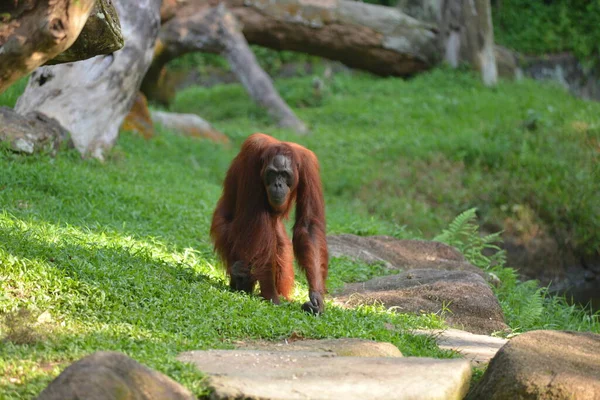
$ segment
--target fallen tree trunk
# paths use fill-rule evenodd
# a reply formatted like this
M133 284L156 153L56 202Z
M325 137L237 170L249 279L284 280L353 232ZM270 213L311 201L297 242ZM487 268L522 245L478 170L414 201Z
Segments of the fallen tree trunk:
M243 35L234 16L221 4L215 7L211 7L207 3L190 9L183 9L178 16L165 23L162 28L156 44L155 57L142 85L142 90L148 98L166 103L170 99L160 98L164 64L172 59L189 52L198 51L221 54L226 57L233 71L255 101L266 109L273 118L277 120L280 126L290 128L300 133L308 131L305 124L300 120L278 94L269 76L262 70Z
M161 0L113 0L121 21L125 42L124 48L114 53L74 63L42 67L33 72L24 93L18 100L15 110L22 115L37 111L55 119L70 132L74 146L83 154L103 159L105 151L113 146L118 136L119 127L130 109L142 79L152 59L154 41L158 33L160 20L159 13Z
M319 56L341 62L350 67L365 70L381 76L408 76L430 68L439 60L437 45L437 29L435 25L419 21L398 10L393 8L352 1L342 0L230 0L226 2L243 25L243 32L250 43L278 50L291 50Z
M350 67L366 70L378 75L408 76L427 69L436 64L439 59L437 32L436 24L421 22L397 9L347 0L225 0L224 2L241 23L242 31L248 42L277 50L291 50L319 56L344 63ZM164 20L184 18L218 0L191 0L178 2L171 0L163 7ZM157 61L162 64L192 50L180 42L163 41L163 45L171 49L168 56Z
M496 52L494 45L490 0L400 0L397 8L386 7L345 0L166 0L163 6L163 19L168 20L176 19L210 3L225 2L243 25L243 32L248 42L277 50L292 50L340 61L348 66L368 71L378 75L408 76L428 69L443 60L456 67L461 63L468 63L481 72L484 82L491 86L497 81ZM187 51L177 52L177 43L166 44L175 50L170 52L169 58L160 60L161 65Z
M26 75L39 66L59 56L58 62L69 62L87 58L100 54L104 54L118 50L123 45L118 18L110 0L80 0L76 1L60 0L30 1L8 1L0 6L0 93L22 76ZM76 41L83 29L84 34L80 41ZM110 30L100 30L108 25ZM78 44L70 51L69 50L74 43Z

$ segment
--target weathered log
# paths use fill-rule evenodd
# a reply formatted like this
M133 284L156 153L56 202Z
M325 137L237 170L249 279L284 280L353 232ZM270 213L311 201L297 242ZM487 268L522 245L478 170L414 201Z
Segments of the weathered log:
M67 131L55 120L35 111L24 115L19 115L13 110L7 107L0 107L0 142L7 143L10 149L14 151L29 154L45 151L54 154L60 147L64 143L68 142L69 135Z
M45 63L47 65L79 61L99 55L103 55L110 54L120 49L124 46L124 41L121 29L119 17L111 0L96 0L94 7L81 32L73 44L67 50Z
M451 66L455 67L462 62L466 62L481 73L483 83L489 86L496 84L498 73L496 63L490 0L440 0L442 3L440 21L440 45L444 52L444 58Z
M243 25L243 32L249 42L278 50L289 50L302 52L323 57L343 63L350 67L365 70L381 76L407 76L428 69L439 61L439 52L437 48L437 27L433 24L423 22L411 17L397 9L353 1L339 0L230 0L226 2Z
M342 62L351 67L366 70L379 75L408 76L428 69L443 60L456 67L461 63L469 63L482 73L485 84L495 84L497 74L495 62L490 0L399 0L397 9L347 0L168 0L165 10L165 18L176 18L208 3L225 2L243 25L243 32L249 43L280 50L292 50L320 56ZM173 58L179 55L174 51Z
M124 48L112 54L72 63L41 67L32 74L25 91L18 101L16 107L17 112L24 115L32 111L38 111L56 120L71 133L71 137L76 148L84 155L89 155L103 160L104 152L113 146L118 136L119 127L130 109L142 79L152 59L154 42L159 30L161 0L116 0L114 3L121 21L125 42Z
M302 134L308 130L304 123L298 119L294 113L278 94L270 78L259 65L246 40L240 30L235 17L223 4L213 7L206 3L201 5L194 4L193 9L184 9L174 18L163 25L157 41L154 60L142 84L142 91L151 99L159 99L161 79L164 65L170 60L188 52L199 51L222 54L226 57L233 71L255 101L266 109L272 117L276 119L280 126L291 128Z
M60 0L46 1L4 1L0 8L0 93L18 79L70 47L79 35L93 7L95 0L82 0L76 1Z
M494 40L490 0L469 0L463 7L467 42L466 44L469 64L475 69L480 71L482 79L485 85L492 86L496 84L498 75L494 50Z

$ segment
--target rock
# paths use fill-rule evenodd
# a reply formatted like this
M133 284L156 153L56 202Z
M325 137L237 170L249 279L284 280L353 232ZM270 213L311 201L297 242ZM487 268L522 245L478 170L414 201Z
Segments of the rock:
M381 302L386 307L394 307L395 311L406 313L441 313L446 310L442 315L450 325L473 333L488 334L509 328L504 321L503 313L499 303L488 285L480 275L466 271L442 271L430 269L420 269L404 272L399 274L375 278L366 282L346 284L342 290L335 298L336 302L352 307L362 304L371 304L375 302Z
M370 264L381 262L389 268L404 270L419 269L427 269L469 271L486 278L485 272L467 262L462 254L455 248L439 242L416 240L400 240L386 236L378 236L364 237L348 234L332 235L327 237L329 253L330 257L347 257Z
M586 68L577 58L574 54L567 52L552 54L545 54L537 56L524 56L521 63L525 76L538 80L548 80L556 82L570 91L573 95L587 99L600 100L600 84L598 68Z
M70 143L69 134L56 120L38 112L30 112L25 115L21 115L7 107L0 107L0 142L7 142L13 151L29 154L46 151L53 155L61 147L63 143Z
M203 373L209 374L208 385L212 390L211 399L317 399L413 399L462 399L468 389L471 373L470 363L464 360L448 359L444 360L425 358L389 358L337 357L325 352L283 352L210 350L187 352L177 357L181 361L194 363Z
M496 355L490 363L482 379L469 394L468 399L496 400L505 399L596 400L600 399L600 335L591 333L583 333L560 331L540 331L524 333L510 340Z
M186 114L166 112L155 110L151 112L151 117L154 123L161 125L165 128L185 136L207 139L217 143L228 144L231 142L226 135L212 127L207 121L194 114Z
M324 352L339 356L368 357L402 357L402 354L398 348L390 343L352 338L341 338L339 339L307 340L303 340L276 342L259 341L247 342L239 342L235 344L238 349L287 352L292 351Z
M481 366L489 363L501 347L509 341L506 339L484 335L479 335L456 329L447 329L445 330L416 330L411 333L433 336L437 343L440 349L456 351L461 354L475 366Z
M121 353L115 352L97 352L79 360L68 367L42 391L37 400L77 400L81 399L94 400L133 399L140 400L193 400L194 396L187 389L168 377L143 365Z

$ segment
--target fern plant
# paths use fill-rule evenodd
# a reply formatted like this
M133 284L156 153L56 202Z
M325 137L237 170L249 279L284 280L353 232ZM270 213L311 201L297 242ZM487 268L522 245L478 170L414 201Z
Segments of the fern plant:
M439 241L455 247L462 252L466 259L473 264L495 275L502 282L492 288L503 310L507 324L511 327L514 332L522 332L537 329L555 329L600 332L600 312L592 313L590 309L568 303L565 297L551 293L548 287L540 287L536 280L520 281L517 271L505 266L506 258L505 252L500 248L501 240L501 232L483 236L479 234L479 227L477 223L476 209L472 208L458 215L442 233L435 237L434 241Z
M457 248L465 257L471 263L485 270L489 270L492 266L504 265L505 261L505 252L498 245L502 241L500 232L495 233L483 236L479 235L479 227L476 221L476 208L471 208L457 216L450 224L448 228L444 230L432 240L445 243ZM494 253L488 257L486 251Z

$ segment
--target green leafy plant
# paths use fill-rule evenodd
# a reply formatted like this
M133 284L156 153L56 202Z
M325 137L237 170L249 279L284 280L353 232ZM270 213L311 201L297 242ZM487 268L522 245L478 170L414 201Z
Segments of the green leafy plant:
M521 281L516 271L505 266L505 256L499 245L501 238L499 233L481 236L478 229L476 209L470 209L457 216L443 232L433 239L457 247L471 263L491 273L499 280L499 284L492 287L501 305L508 324L515 332L519 332L537 329L568 329L586 331L600 332L600 312L594 313L588 309L574 304L569 304L564 296L552 294L547 287L540 287L536 280Z
M547 1L543 0L504 0L495 2L493 13L494 31L496 42L522 52L540 54L553 52L572 51L581 59L585 61L592 61L600 52L600 2L596 1L562 0Z
M498 245L501 240L501 232L491 234L483 236L479 235L479 227L476 223L476 209L472 208L458 215L450 224L447 229L445 229L437 236L433 240L445 243L458 248L471 263L483 269L488 269L496 265L503 265L505 261L505 254ZM492 251L493 255L489 256L483 255L486 250Z

